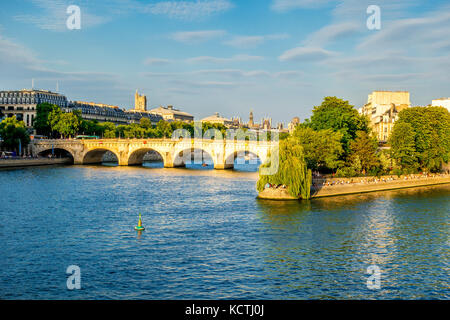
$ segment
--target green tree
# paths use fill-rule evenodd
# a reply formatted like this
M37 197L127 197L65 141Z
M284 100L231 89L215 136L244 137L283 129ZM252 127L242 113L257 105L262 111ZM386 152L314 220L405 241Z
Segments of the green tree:
M410 123L406 122L399 122L394 125L393 130L389 139L389 142L391 146L391 156L402 169L417 169L419 164L415 144L415 134L413 129Z
M63 113L60 108L60 107L56 105L52 105L52 109L50 113L48 115L48 122L50 126L50 135L53 137L57 136L58 132L58 124Z
M78 131L79 129L80 123L79 119L77 115L73 113L61 113L56 116L55 115L55 119L59 119L58 120L54 126L52 123L52 129L56 131L61 135L64 137L74 136ZM50 115L52 116L52 112Z
M172 132L173 132L171 125L167 122L163 120L160 120L157 124L156 128L158 135L158 137L162 137L169 138L172 136Z
M50 123L49 118L50 113L56 109L59 109L59 107L53 104L47 103L41 103L36 106L36 117L33 122L33 126L37 133L38 134L47 136L51 136L52 132L52 128Z
M292 137L279 141L279 167L277 171L274 175L260 175L257 184L257 190L261 192L264 190L266 184L268 183L276 185L283 184L287 186L289 194L295 197L300 197L303 199L310 199L310 189L312 181L312 175L311 170L307 168L306 162L304 158L303 148L298 139L292 138ZM261 168L270 167L271 163L266 163L260 166Z
M335 132L339 132L342 136L341 141L344 151L347 155L350 149L350 142L355 139L356 139L358 131L363 131L368 133L370 130L367 118L359 114L355 108L346 101L343 100L336 97L325 97L324 100L320 106L315 106L312 114L311 119L300 125L310 127L317 131L319 130L330 129Z
M140 119L140 126L145 129L149 129L152 128L152 124L150 119L144 117Z
M444 163L450 162L450 113L446 108L440 107L414 107L405 109L400 112L394 128L402 123L409 123L414 133L414 139L417 156L420 167L432 171L439 171Z
M0 136L3 141L2 146L8 149L13 150L17 150L21 143L22 148L26 147L30 141L30 138L27 132L25 124L23 121L18 121L15 116L7 118L0 122Z
M96 135L101 136L104 130L102 125L99 124L98 121L94 120L89 120L81 119L79 129L79 133L81 133L84 135Z
M338 160L343 153L343 149L341 143L342 136L340 132L335 132L330 129L316 131L311 128L299 126L298 125L293 133L293 137L297 138L303 147L305 159L309 168L314 170L325 171L329 169L333 170L344 163L342 160Z
M105 122L101 124L100 125L102 129L103 137L108 139L115 138L116 138L116 127L114 124L114 123L109 122Z
M358 131L357 134L356 139L350 141L350 153L348 157L348 163L355 168L360 168L361 172L358 172L364 174L377 168L380 167L380 162L377 155L378 143L375 137L371 137L367 132L363 131Z

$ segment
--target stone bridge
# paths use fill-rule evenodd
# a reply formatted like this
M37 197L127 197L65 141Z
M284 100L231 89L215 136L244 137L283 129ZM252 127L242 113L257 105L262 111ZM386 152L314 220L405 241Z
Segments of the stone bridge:
M144 155L150 151L155 151L160 155L164 163L164 167L183 167L193 156L196 164L198 159L195 151L202 151L208 154L213 160L215 169L224 169L233 168L235 160L238 156L242 156L251 154L256 155L263 164L273 152L274 146L278 146L278 142L264 141L227 140L199 139L101 139L89 139L83 140L60 139L56 140L37 140L31 143L31 149L33 154L37 155L60 149L70 153L76 165L86 164L101 163L105 153L109 151L116 155L119 166L135 165L139 165L143 163Z

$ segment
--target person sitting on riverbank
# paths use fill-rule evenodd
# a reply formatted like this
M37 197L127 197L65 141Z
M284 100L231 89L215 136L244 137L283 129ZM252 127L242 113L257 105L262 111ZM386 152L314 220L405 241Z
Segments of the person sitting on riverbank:
M435 178L445 178L449 176L449 174L444 172L445 173L428 173L414 174L402 176L383 176L379 178L375 177L360 177L340 180L334 180L334 178L327 180L326 178L322 179L314 178L312 184L313 188L326 187L341 185L363 185L385 183L402 180L405 181L411 181L424 179Z

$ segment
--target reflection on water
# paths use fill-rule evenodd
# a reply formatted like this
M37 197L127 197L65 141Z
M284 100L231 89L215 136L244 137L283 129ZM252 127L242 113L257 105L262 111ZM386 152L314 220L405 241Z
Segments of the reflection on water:
M258 207L263 214L262 219L265 223L267 268L270 281L282 283L289 279L289 288L283 287L286 294L280 297L296 298L308 292L308 298L356 298L360 299L375 298L448 298L450 293L448 266L449 240L450 186L434 186L414 189L407 189L366 194L314 199L309 201L258 201ZM360 286L367 278L366 269L372 263L381 267L383 288L378 291L365 290ZM339 295L331 293L339 290ZM281 288L274 287L275 292Z
M308 201L279 201L257 200L255 186L258 172L249 167L233 170L211 170L200 167L166 169L160 163L146 162L142 167L92 166L47 167L0 171L0 243L0 298L57 299L289 299L372 299L413 298L446 299L450 297L448 258L449 242L450 186L441 186L315 199ZM82 275L82 290L67 291L65 269L72 264L80 265ZM367 266L377 264L381 270L381 290L369 290L366 286ZM142 213L144 232L134 231L138 213Z

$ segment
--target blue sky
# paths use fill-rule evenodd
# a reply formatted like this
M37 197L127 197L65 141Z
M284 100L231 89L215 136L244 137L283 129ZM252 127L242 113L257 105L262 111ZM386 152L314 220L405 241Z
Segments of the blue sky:
M313 106L319 105L325 96L338 96L359 107L366 102L368 94L375 90L410 90L412 105L427 105L432 99L450 96L450 6L447 1L405 0L396 1L378 0L191 0L179 1L121 0L99 1L77 0L24 0L20 1L2 1L0 13L0 89L14 89L29 88L33 77L37 88L54 90L58 80L60 92L72 100L94 101L133 108L135 89L147 95L149 107L171 105L193 114L198 119L217 112L229 118L240 115L246 121L251 108L257 120L269 115L276 122L288 123L292 117L299 116L302 120L310 116ZM81 8L81 30L70 30L66 28L67 8L71 3ZM366 25L368 5L378 5L381 10L381 30L369 30Z

